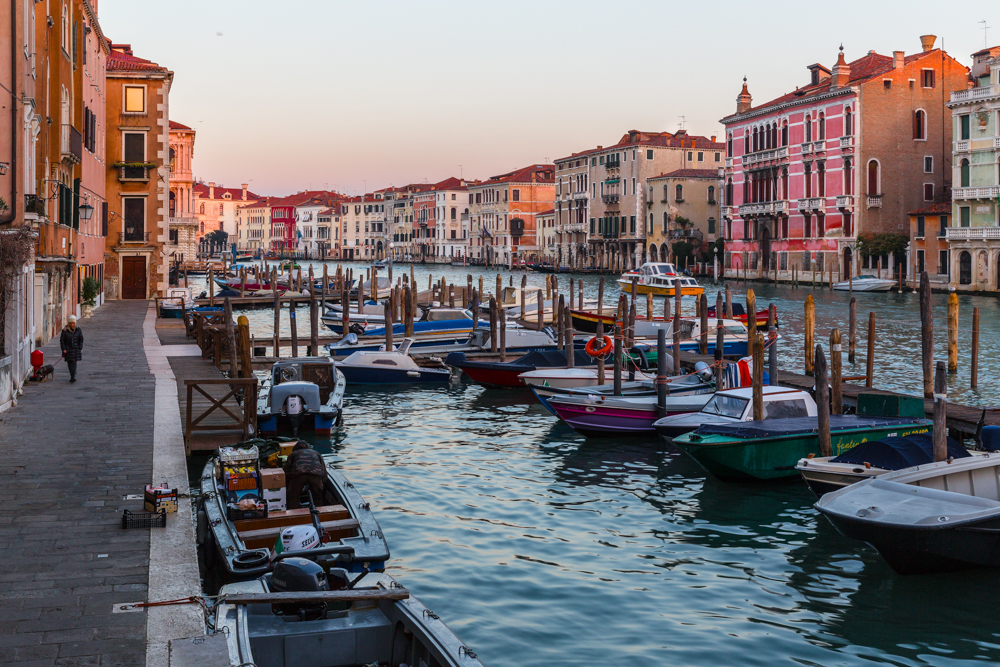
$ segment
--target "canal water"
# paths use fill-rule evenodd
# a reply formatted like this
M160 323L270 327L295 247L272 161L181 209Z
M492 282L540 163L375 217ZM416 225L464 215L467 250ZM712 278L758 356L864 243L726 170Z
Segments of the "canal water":
M1000 625L989 590L1000 582L1000 572L978 571L937 576L899 577L869 547L843 537L811 507L815 499L799 480L770 485L725 484L708 476L688 458L652 439L586 440L545 412L527 391L488 389L460 382L450 386L384 390L347 389L344 426L332 436L314 440L314 445L346 474L372 505L392 549L389 571L434 611L490 666L547 667L578 665L848 665L872 663L899 665L958 665L1000 660ZM876 386L916 392L920 386L918 309L913 294L857 295L859 322L875 311L877 332ZM959 371L949 379L953 400L981 406L997 403L998 323L995 300L963 296ZM754 285L759 304L776 303L782 325L781 364L790 369L802 368L802 304L809 289ZM846 332L848 296L816 289L818 338L837 325ZM968 390L969 329L973 304L981 309L980 393ZM417 283L425 287L428 272L462 283L472 269L418 266ZM944 295L935 295L936 339L944 356ZM270 334L271 311L250 312L253 335ZM857 368L844 369L847 374L864 373L864 345L860 344ZM584 277L585 293L596 296L597 277ZM543 285L544 277L532 274L528 284Z

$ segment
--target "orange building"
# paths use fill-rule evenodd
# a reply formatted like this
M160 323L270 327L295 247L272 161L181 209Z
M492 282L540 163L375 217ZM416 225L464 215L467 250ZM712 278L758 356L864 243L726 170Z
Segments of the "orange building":
M168 243L169 179L169 95L174 73L155 63L135 56L129 44L112 44L107 66L107 116L111 121L107 134L107 196L109 204L109 221L105 257L105 287L108 298L145 299L164 294L168 283L168 267L164 246Z
M532 165L492 177L481 183L469 185L471 237L469 251L470 256L488 263L509 264L516 261L525 261L539 256L539 247L536 232L536 215L553 208L555 187L554 182L554 164Z

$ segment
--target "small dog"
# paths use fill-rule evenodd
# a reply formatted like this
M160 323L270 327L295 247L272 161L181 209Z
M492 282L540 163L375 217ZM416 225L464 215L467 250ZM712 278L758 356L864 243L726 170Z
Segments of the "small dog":
M33 374L31 380L39 382L45 382L49 380L54 380L54 365L49 364L39 367Z

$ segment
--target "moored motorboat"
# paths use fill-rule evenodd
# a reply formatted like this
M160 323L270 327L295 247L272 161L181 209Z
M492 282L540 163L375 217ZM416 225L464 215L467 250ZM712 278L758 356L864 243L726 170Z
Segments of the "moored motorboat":
M636 290L638 294L673 295L679 281L682 296L700 296L704 291L704 287L700 286L695 278L680 275L673 264L651 262L642 264L638 270L624 273L617 282L623 292L627 293L631 291L632 280L636 279Z
M334 425L340 421L346 380L344 374L339 371L329 357L300 357L278 361L273 365L270 373L262 380L258 395L257 414L257 429L263 433L273 433L283 426L289 426L295 434L301 427L319 434L329 434Z
M507 362L468 360L464 352L451 352L445 360L446 364L460 370L472 380L489 387L525 387L525 383L519 376L542 368L549 369L568 369L565 351L553 349L549 350L531 352L517 359ZM584 350L574 350L574 367L586 367L596 365L596 359L590 356Z
M991 452L983 455L935 462L884 474L823 495L815 505L843 535L870 543L898 574L930 573L977 567L1000 567L1000 453Z
M748 331L745 323L735 319L723 319L723 355L728 356L745 356L748 352ZM609 335L616 323L616 317L614 312L597 313L596 311L570 310L574 330L583 333L595 334L598 322L602 324L605 335ZM655 341L660 330L666 331L668 348L671 349L674 320L664 321L662 317L649 320L637 315L635 322L634 339ZM682 351L696 352L700 349L701 331L701 323L699 318L681 317L680 322L680 346ZM714 354L717 340L715 333L717 321L713 319L709 321L709 331L707 335L708 354Z
M704 424L727 424L753 420L753 387L742 387L733 389L718 391L699 412L688 414L669 416L657 420L653 425L659 436L668 442L672 442L674 438L694 430ZM807 392L776 386L762 386L763 414L765 419L814 416L817 414L815 401Z
M444 356L455 351L470 353L482 352L490 349L489 330L480 328L465 336L426 334L415 338L410 350L411 354L439 355ZM554 349L557 344L551 329L540 331L516 327L506 329L505 340L508 353L521 354L536 350ZM341 359L357 351L366 350L377 351L384 347L384 337L380 339L368 335L363 341L354 334L348 334L345 338L326 347L331 357Z
M206 564L213 567L224 582L254 578L269 570L272 551L284 530L291 527L319 525L324 533L308 557L328 560L350 571L381 571L389 557L389 550L379 525L363 497L342 473L328 466L323 497L312 499L317 513L315 523L308 504L301 509L283 510L288 500L283 471L279 468L268 468L257 445L266 446L267 441L252 441L229 448L222 448L218 456L208 460L202 472L201 483L202 500L198 512L198 540ZM249 501L258 503L260 509L243 509Z
M408 338L392 350L367 350L354 352L341 361L337 362L337 367L351 385L362 384L391 384L433 382L449 382L451 373L446 369L421 367L409 356L408 352L413 340Z
M798 475L795 465L802 458L818 454L818 419L814 416L720 424L703 424L694 431L674 438L673 444L689 455L715 476L726 481L769 480ZM830 415L831 451L838 455L864 441L894 436L904 436L931 431L932 421L913 418L867 417L854 415Z
M193 309L194 305L192 295L192 291L190 287L172 287L167 289L166 296L160 303L160 310L159 317L164 318L181 318L184 311Z
M559 418L575 430L587 436L607 437L612 436L647 435L655 433L653 425L660 415L657 396L618 396L588 393L584 394L566 394L549 397L548 403ZM706 384L701 390L678 395L671 394L665 398L665 415L685 414L700 411L715 391L713 386Z
M849 280L834 283L833 288L836 291L883 292L889 291L899 284L895 281L890 279L884 279L869 275L862 275Z

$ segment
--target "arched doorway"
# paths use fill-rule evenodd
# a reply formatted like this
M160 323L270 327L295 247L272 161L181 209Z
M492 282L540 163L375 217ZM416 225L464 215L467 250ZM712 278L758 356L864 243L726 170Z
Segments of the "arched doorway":
M853 270L853 253L851 247L845 247L843 254L843 269L844 273L842 279L845 280L854 275Z
M762 269L765 272L769 271L770 267L771 243L771 233L768 224L762 224L760 234L760 245Z
M654 244L650 244L648 252L648 261L653 263L658 262L657 251L657 246Z
M377 242L376 247L376 254L377 258L381 259L383 255L383 244L381 240Z
M972 259L971 254L967 251L962 251L959 257L959 283L963 285L969 285L972 281Z

